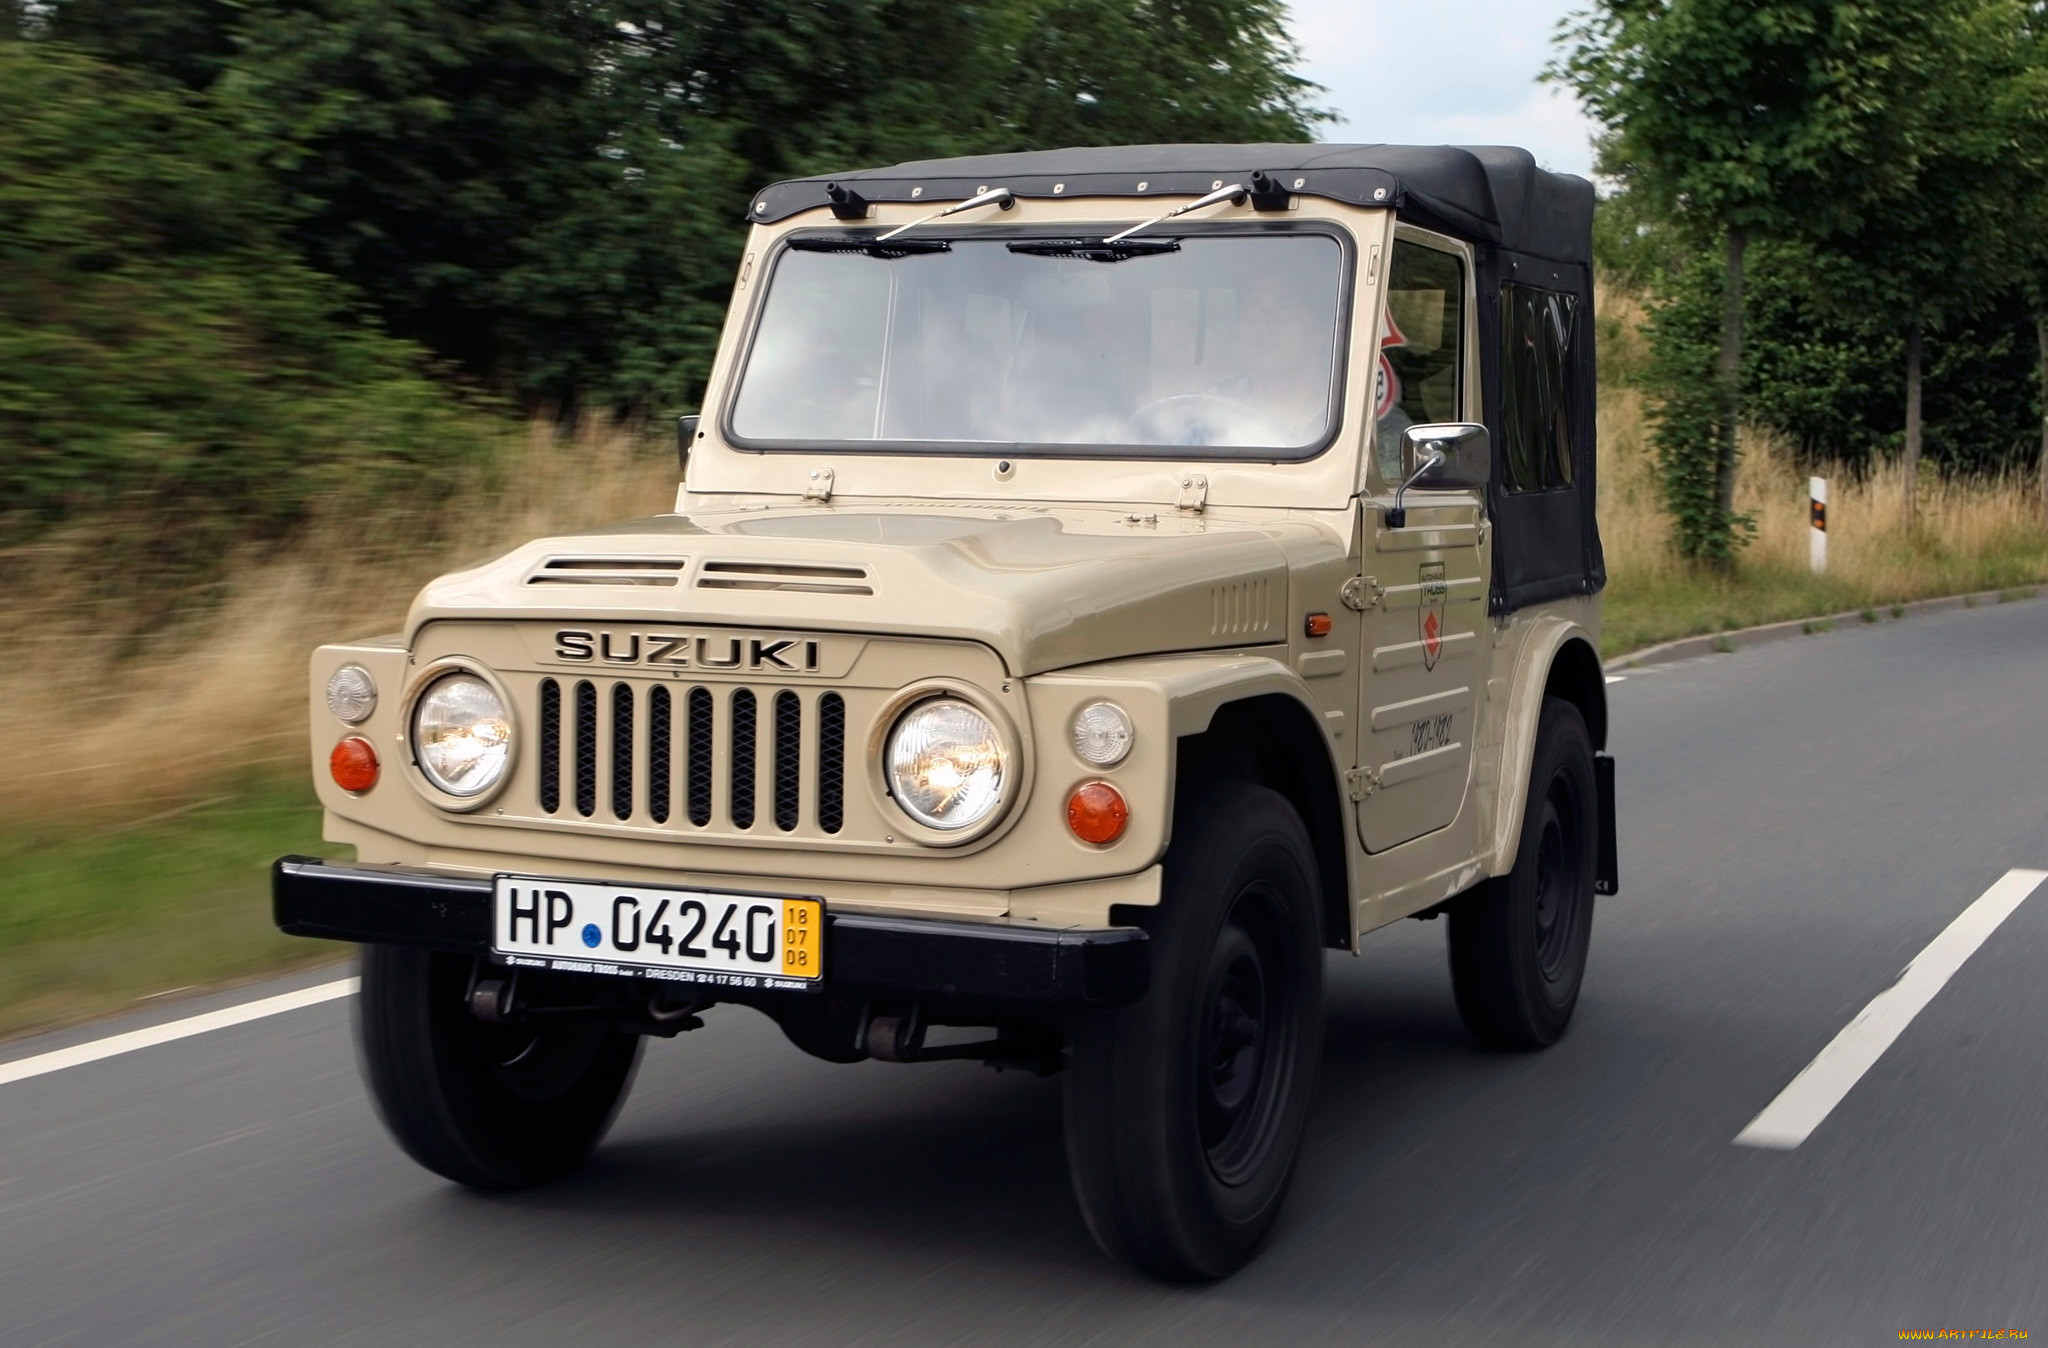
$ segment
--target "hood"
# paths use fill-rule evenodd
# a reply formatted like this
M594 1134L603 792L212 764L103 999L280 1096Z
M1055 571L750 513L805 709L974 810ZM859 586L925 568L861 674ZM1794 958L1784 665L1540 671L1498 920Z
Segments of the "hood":
M407 619L408 642L427 623L446 619L635 620L909 635L977 641L995 648L1014 676L1125 656L1243 646L1284 641L1288 593L1287 534L1339 547L1335 534L1308 523L1254 525L1215 517L1008 505L992 508L916 504L793 506L783 503L668 515L532 542L481 566L443 577L424 589Z

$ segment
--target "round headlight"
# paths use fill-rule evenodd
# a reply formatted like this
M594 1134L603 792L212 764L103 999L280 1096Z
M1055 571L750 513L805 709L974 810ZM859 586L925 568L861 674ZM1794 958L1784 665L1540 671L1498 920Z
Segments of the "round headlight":
M1091 764L1105 767L1120 763L1130 752L1134 736L1134 727L1128 714L1114 703L1103 701L1087 705L1076 714L1072 726L1072 743L1077 756Z
M326 701L331 713L344 723L354 725L366 720L375 709L377 698L374 682L368 672L359 665L349 664L336 669L326 685Z
M433 683L417 701L413 717L413 748L419 768L436 787L452 795L465 798L477 796L493 787L504 773L510 756L512 730L509 714L495 690L479 676L456 672Z
M969 828L987 819L1001 803L1006 778L1006 755L998 730L989 717L967 702L940 696L910 707L892 729L884 752L892 796L907 813L926 826L951 832Z

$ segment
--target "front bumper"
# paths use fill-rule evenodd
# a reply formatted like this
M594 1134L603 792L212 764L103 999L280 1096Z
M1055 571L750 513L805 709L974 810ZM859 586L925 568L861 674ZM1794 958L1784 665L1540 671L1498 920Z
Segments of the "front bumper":
M1023 1010L1126 1006L1145 994L1151 965L1144 931L1137 928L1051 929L827 911L824 949L827 974L821 988L860 994L994 1004ZM289 855L273 865L273 906L276 925L286 934L373 944L411 946L490 957L493 881L488 876L458 876L386 866L349 866Z

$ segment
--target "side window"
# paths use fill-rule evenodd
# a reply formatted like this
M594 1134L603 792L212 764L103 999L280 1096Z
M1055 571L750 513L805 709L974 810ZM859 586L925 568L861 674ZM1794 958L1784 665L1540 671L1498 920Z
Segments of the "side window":
M1510 494L1568 488L1573 480L1569 379L1575 336L1576 300L1573 296L1508 282L1502 286L1501 305L1502 443L1503 485Z
M1380 336L1376 410L1378 459L1382 478L1392 483L1401 477L1401 432L1409 425L1461 421L1464 315L1464 265L1458 256L1399 239L1393 246L1386 317Z

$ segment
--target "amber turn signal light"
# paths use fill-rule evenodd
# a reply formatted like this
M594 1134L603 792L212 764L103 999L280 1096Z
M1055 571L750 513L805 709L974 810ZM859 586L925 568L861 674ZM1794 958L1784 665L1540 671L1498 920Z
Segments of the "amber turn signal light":
M348 736L339 741L330 754L330 772L334 781L343 789L355 793L365 792L376 784L379 774L379 762L375 749L368 740L360 736Z
M1104 781L1090 781L1075 788L1068 801L1067 816L1070 829L1082 841L1099 845L1113 842L1121 836L1127 824L1129 814L1126 800L1115 787Z
M1306 615L1304 626L1305 633L1308 637L1317 638L1328 636L1333 629L1332 617L1326 612L1314 612Z

